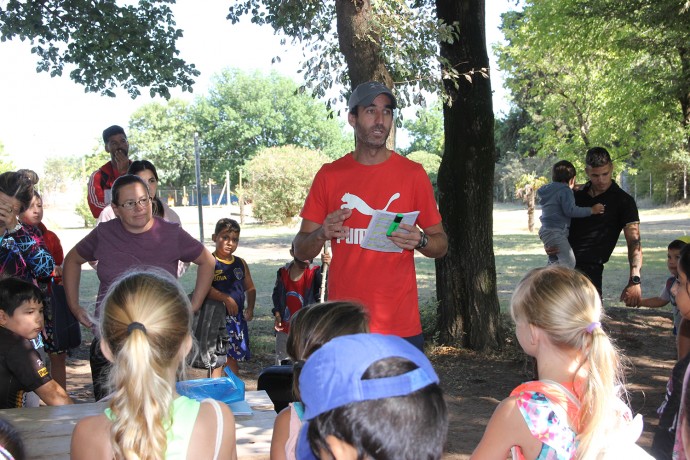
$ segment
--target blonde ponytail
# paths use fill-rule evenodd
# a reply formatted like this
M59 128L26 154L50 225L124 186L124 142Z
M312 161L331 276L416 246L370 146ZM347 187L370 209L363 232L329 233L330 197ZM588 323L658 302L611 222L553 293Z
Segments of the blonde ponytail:
M579 272L555 265L534 269L527 273L517 286L511 300L511 314L515 320L523 320L538 327L547 333L551 342L566 349L579 350L581 359L580 370L584 370L585 378L580 381L572 382L581 405L577 420L569 420L578 435L577 460L591 458L605 443L606 434L615 424L620 402L617 392L623 390L623 372L618 352L601 326L603 315L601 301L598 293L590 281ZM583 375L582 371L574 375Z
M187 297L174 278L167 273L159 270L131 272L112 285L103 302L102 338L113 356L113 364L111 368L109 382L113 395L110 405L113 417L111 432L112 447L117 459L159 459L165 456L167 445L167 431L171 423L171 412L174 388L171 382L184 357L180 351L186 338L190 335L191 321L191 306Z

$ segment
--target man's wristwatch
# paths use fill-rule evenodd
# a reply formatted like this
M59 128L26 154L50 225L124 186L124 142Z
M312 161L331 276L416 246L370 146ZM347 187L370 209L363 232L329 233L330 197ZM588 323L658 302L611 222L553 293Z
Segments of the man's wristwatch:
M428 243L428 237L425 233L425 232L420 230L420 233L421 237L419 242L417 246L415 248L419 250L422 249L426 247Z
M641 280L640 276L637 276L635 275L630 277L629 282L632 285L637 285L641 284Z

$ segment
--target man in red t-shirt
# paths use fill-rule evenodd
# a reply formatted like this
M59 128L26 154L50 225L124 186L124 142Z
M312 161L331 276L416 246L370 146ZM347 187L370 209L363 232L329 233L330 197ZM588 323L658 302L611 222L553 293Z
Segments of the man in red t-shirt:
M123 128L117 125L113 125L103 131L103 138L105 146L105 151L111 154L111 160L107 163L103 165L91 175L87 188L87 201L94 218L98 218L103 209L110 204L111 200L110 190L114 181L122 175L126 174L131 163L128 156L129 146L125 132Z
M391 91L381 83L368 82L360 85L354 90L349 100L348 122L354 128L356 140L355 150L332 163L324 165L315 177L301 214L301 228L294 241L295 257L306 261L316 256L327 240L332 242L333 262L330 268L328 286L329 300L356 300L362 302L370 313L370 331L403 337L423 350L423 338L419 313L414 257L415 250L428 257L439 258L447 253L447 241L430 182L422 166L399 155L386 147L397 102ZM386 238L401 252L385 252L361 247L361 243L375 209L397 213L419 212L415 225L400 224L399 229Z

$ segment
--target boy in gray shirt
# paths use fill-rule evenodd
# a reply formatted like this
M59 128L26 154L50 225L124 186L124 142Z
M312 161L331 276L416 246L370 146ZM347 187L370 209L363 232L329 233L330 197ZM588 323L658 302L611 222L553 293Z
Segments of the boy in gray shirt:
M560 264L574 269L576 261L573 251L568 241L569 229L572 217L577 218L587 217L593 214L603 214L605 209L603 204L598 203L591 207L576 207L573 191L576 173L574 166L565 159L556 163L552 169L552 182L537 189L537 195L542 208L541 221L541 227L539 231L539 236L545 247L558 247L559 251L554 255L549 255L548 264Z

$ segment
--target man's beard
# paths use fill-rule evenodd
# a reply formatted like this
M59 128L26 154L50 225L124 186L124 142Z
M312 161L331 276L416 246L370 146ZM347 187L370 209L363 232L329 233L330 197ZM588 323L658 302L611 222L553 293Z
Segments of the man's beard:
M387 140L391 130L386 131L385 127L382 125L377 125L366 132L366 134L362 136L358 136L358 141L369 147L374 148L380 148L385 146ZM379 136L373 134L373 130L380 130L385 134L379 140Z

